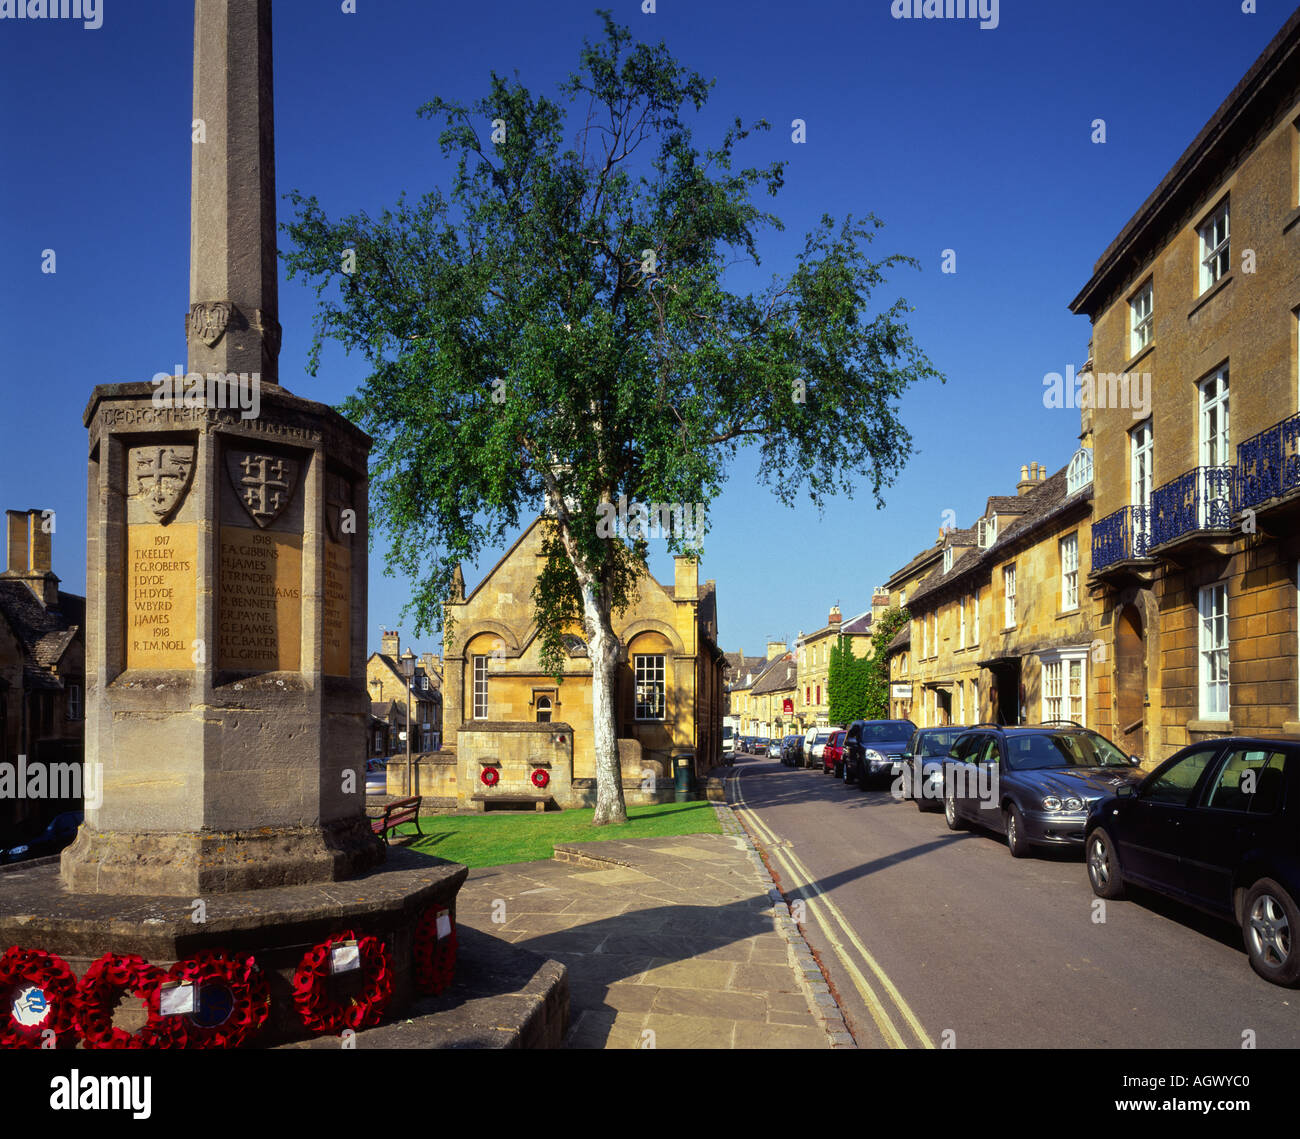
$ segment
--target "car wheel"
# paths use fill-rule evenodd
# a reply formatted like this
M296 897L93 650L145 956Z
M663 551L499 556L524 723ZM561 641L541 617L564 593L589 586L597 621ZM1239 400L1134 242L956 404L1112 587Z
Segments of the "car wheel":
M965 822L958 813L955 797L949 793L944 800L944 811L945 821L949 829L953 831L958 831L965 828Z
M1295 940L1300 931L1300 913L1289 893L1274 880L1265 878L1255 883L1247 895L1243 909L1243 935L1252 968L1264 979L1278 985L1294 986L1300 978L1300 949Z
M1113 841L1104 829L1098 828L1087 839L1086 858L1089 880L1095 895L1107 899L1117 899L1123 897L1125 889Z
M1013 802L1005 813L1004 818L1008 847L1012 856L1016 858L1024 857L1029 853L1030 847L1025 837L1023 816L1018 808Z

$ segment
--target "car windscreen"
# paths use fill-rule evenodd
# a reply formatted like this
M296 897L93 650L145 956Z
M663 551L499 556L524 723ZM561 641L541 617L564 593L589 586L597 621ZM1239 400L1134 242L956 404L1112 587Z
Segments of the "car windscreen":
M1108 741L1094 733L1044 733L1009 734L1005 741L1009 769L1017 771L1055 769L1074 767L1131 767L1128 758Z
M920 737L917 743L917 748L921 757L943 757L949 754L952 744L964 729L957 728L950 731L939 731L918 733Z
M865 723L862 728L860 739L864 745L887 743L910 740L917 728L909 721L884 721Z

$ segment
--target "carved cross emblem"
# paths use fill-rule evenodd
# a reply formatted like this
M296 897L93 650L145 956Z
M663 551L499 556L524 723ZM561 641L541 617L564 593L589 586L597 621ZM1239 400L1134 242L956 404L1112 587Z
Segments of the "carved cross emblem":
M129 496L141 498L160 523L169 517L179 505L189 487L194 468L194 446L138 446L131 450L129 469L130 475Z
M190 335L197 337L210 348L214 347L223 336L229 324L233 306L227 302L198 302L192 306L188 321Z
M296 486L298 470L298 462L278 456L231 450L227 452L227 468L241 503L252 519L262 528L269 526L282 512L291 500Z

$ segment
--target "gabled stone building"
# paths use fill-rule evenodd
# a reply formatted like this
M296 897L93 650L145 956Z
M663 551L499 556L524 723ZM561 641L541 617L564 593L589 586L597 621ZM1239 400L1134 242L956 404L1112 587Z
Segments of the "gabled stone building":
M1092 611L1083 586L1087 574L1092 491L1086 463L1073 462L1050 477L1037 463L1022 468L1015 509L1001 497L990 499L984 515L973 528L945 533L941 564L913 592L907 605L912 618L907 650L900 636L892 644L895 683L911 683L914 696L905 712L919 727L990 722L1013 724L1065 718L1093 728L1087 702L1088 663L1093 643ZM900 675L906 650L912 656L907 682Z
M469 595L448 600L444 653L444 719L448 745L454 744L456 764L441 771L442 786L429 791L437 800L467 806L508 795L552 798L561 807L594 805L596 791L590 666L581 625L567 632L568 658L562 683L543 670L531 592L543 565L544 516L536 519ZM671 792L676 760L689 757L698 776L722 761L721 730L726 697L723 686L724 656L717 646L717 606L715 582L699 583L696 561L678 556L671 587L643 575L629 608L614 617L614 630L624 650L616 687L617 726L625 796L629 803L656 801Z
M15 764L20 755L50 771L53 765L82 764L84 752L85 667L85 598L60 591L58 577L52 572L52 538L44 511L6 511L7 560L0 576L0 763ZM25 836L38 830L58 812L77 808L80 803L71 798L43 799L0 798L0 836Z
M366 663L367 686L371 701L371 722L368 755L381 756L405 753L406 743L399 736L406 728L408 696L407 681L401 666L400 633L393 631L383 631L380 651L370 655ZM411 744L413 752L423 754L437 750L440 745L442 730L442 677L436 656L426 653L417 658L411 680L409 697L412 726Z

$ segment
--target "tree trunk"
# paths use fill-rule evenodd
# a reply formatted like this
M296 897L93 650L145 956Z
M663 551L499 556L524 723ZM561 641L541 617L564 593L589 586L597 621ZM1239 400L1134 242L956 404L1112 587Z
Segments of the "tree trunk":
M592 670L592 710L597 789L597 800L593 820L594 826L626 822L626 814L617 737L617 712L615 700L616 675L619 664L619 643L613 631L607 600L594 582L580 573L579 578L583 602L584 622L588 635L588 652Z

